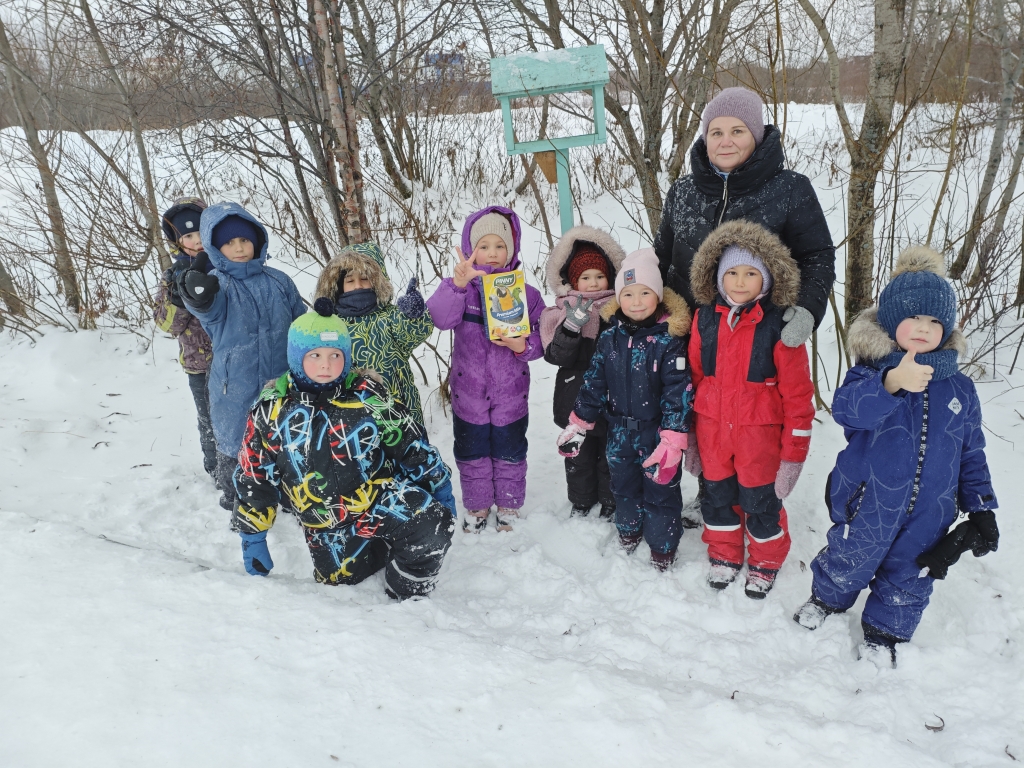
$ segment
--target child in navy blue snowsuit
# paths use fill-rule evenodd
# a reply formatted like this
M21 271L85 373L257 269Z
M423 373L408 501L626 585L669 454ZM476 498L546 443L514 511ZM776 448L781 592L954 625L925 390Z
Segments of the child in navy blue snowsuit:
M606 452L615 504L614 518L622 546L631 553L643 537L650 546L652 563L663 571L671 565L682 533L679 465L687 445L693 392L685 355L691 320L685 301L671 290L664 289L653 249L643 249L626 256L615 279L616 299L605 304L600 315L611 326L601 334L568 425L557 440L561 456L576 456L589 430L593 429L599 416L609 424Z
M812 562L812 597L793 618L808 629L817 629L828 615L850 609L865 586L871 590L861 618L865 637L862 654L895 666L895 644L910 640L928 603L935 578L968 547L977 555L996 550L998 535L993 511L997 506L985 455L980 404L973 382L958 370L957 358L966 346L956 324L956 296L944 276L943 257L928 248L914 247L901 254L889 283L881 294L878 307L865 310L848 330L848 345L858 360L833 398L833 419L844 427L848 447L841 452L826 485L826 499L833 525L827 535L827 545ZM970 544L953 551L940 568L933 556L946 550L950 537L944 538L960 512L970 515Z

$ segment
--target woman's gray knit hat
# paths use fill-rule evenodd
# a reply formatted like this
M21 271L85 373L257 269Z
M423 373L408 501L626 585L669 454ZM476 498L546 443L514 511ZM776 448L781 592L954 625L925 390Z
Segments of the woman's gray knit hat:
M707 139L708 127L711 121L720 117L733 117L742 121L754 137L756 146L760 144L764 137L763 102L760 96L747 88L739 87L731 87L723 90L707 104L702 114L701 125L703 139Z

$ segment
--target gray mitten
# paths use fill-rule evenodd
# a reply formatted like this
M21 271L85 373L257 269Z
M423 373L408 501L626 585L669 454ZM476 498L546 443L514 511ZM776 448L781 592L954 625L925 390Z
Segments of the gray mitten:
M787 346L793 348L800 347L810 338L814 328L814 318L808 310L799 306L787 308L783 315L784 325L781 332L781 340Z
M562 325L568 330L578 334L590 319L594 300L590 299L584 300L583 296L577 296L575 305L571 304L572 299L565 301L566 317Z

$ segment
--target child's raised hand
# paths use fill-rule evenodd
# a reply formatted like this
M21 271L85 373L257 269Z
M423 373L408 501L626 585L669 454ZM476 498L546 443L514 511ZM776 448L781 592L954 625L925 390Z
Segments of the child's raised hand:
M474 277L486 275L487 273L475 268L475 259L472 253L468 256L464 255L460 248L456 247L456 252L459 258L459 262L454 269L453 278L453 282L460 288L465 288Z
M884 384L885 388L890 394L894 394L901 389L915 393L924 391L932 378L934 371L932 366L922 365L915 362L915 352L911 350L906 353L898 366L888 372Z

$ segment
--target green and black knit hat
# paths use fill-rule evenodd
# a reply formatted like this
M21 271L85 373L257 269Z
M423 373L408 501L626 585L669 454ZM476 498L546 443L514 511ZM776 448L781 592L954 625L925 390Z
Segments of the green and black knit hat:
M288 331L287 350L289 368L294 380L308 387L324 388L313 382L304 374L303 359L308 352L316 348L327 347L340 350L344 354L345 362L344 369L339 379L344 379L351 369L351 340L347 324L333 312L333 302L318 300L315 305L315 311L308 312L293 321Z

